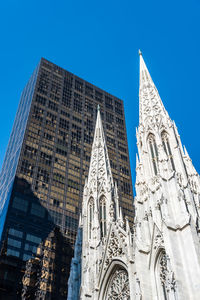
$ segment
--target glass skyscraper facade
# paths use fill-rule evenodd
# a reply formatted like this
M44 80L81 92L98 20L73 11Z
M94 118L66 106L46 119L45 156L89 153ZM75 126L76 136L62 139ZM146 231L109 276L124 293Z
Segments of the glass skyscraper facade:
M133 200L131 175L124 112L123 101L119 99L65 70L42 58L22 94L18 110L0 175L0 202L1 246L0 271L0 295L10 288L10 299L29 299L30 295L41 295L46 299L66 299L67 291L67 282L73 248L77 230L79 215L82 199L82 193L86 175L88 171L96 116L97 105L99 104L104 128L113 176L118 185L120 193L120 203L123 209L123 213L133 222Z

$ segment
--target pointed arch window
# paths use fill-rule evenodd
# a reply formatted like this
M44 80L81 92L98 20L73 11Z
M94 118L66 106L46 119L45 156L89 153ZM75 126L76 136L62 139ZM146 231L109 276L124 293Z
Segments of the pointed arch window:
M158 298L164 300L176 300L178 299L177 294L176 282L174 277L174 273L172 270L170 260L164 249L160 252L157 262L156 267L156 278L157 292L159 296Z
M101 237L107 236L106 235L106 204L105 197L102 197L100 201L100 221Z
M164 131L161 135L163 147L164 147L164 151L165 151L171 164L172 170L176 171L175 170L175 166L172 153L171 150L170 144L169 141L168 134L165 132Z
M158 172L158 152L156 143L155 138L156 137L152 134L151 133L148 137L148 141L151 157L154 173L156 176Z
M88 227L89 235L89 239L91 239L92 231L92 226L94 214L94 202L93 198L91 198L88 203L88 214L89 218L88 219Z
M122 299L126 300L130 300L130 290L129 283L128 272L124 269L119 267L114 269L113 273L110 277L106 290L104 294L103 299L108 300Z

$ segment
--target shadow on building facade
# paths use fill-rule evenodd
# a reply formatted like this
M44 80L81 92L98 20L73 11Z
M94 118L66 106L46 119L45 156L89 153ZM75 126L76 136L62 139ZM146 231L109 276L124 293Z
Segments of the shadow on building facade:
M56 225L56 218L49 211L33 193L31 189L31 185L24 179L16 177L13 187L8 209L8 211L3 233L3 241L0 256L0 299L8 300L21 299L67 299L67 284L69 275L71 259L73 254L73 249L62 226Z

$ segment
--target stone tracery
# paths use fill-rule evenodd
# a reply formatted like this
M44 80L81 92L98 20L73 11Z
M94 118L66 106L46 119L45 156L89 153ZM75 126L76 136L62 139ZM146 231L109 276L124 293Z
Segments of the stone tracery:
M174 276L174 272L172 271L169 257L164 250L163 250L160 255L159 266L159 275L162 288L163 292L163 295L165 300L172 299L177 299L176 294L176 281Z
M105 299L106 300L121 300L121 299L125 300L129 300L130 298L130 292L129 285L128 272L123 269L117 269L113 275L108 287L107 292Z
M107 258L105 262L106 265L108 265L113 258L116 257L121 256L123 254L123 250L120 244L120 240L119 239L115 234L113 231L111 234L110 241L107 252L108 253Z

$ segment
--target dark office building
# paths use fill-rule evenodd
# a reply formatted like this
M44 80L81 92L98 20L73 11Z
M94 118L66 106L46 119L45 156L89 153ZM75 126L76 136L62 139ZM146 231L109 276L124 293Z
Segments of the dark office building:
M133 199L130 167L123 104L122 100L115 97L46 60L42 59L23 91L1 172L0 177L0 236L1 244L0 267L0 299L66 299L67 293L67 283L74 242L76 235L81 204L83 187L88 170L96 116L97 105L99 104L106 136L108 151L114 179L118 184L123 212L132 222L133 218L132 203Z

